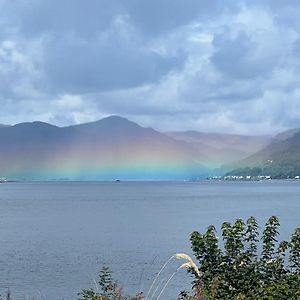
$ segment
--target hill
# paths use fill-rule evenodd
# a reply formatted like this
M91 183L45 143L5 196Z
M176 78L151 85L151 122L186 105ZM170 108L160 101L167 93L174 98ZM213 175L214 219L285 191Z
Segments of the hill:
M294 129L277 135L270 144L263 149L243 160L237 162L226 167L232 170L226 174L228 175L239 175L244 176L248 174L254 176L263 175L267 175L273 178L293 178L300 175L300 129Z
M231 134L211 133L207 133L195 131L186 131L182 132L168 132L167 134L173 138L190 143L198 150L201 155L206 157L210 165L215 165L215 167L219 167L220 165L243 159L260 150L267 146L271 142L272 138L271 136L247 136Z
M180 180L202 178L209 175L221 174L224 170L216 169L222 165L237 159L242 159L264 148L272 139L268 136L248 136L212 133L204 133L195 131L162 133L150 128L145 128L127 119L117 116L113 116L94 122L65 127L60 127L42 122L21 123L13 126L0 126L0 177L17 180L57 180L61 179L78 180L112 180L116 179L149 180ZM285 133L287 137L292 134Z
M47 180L65 178L72 180L115 179L188 179L202 176L208 170L202 164L195 148L191 145L183 141L179 141L150 128L144 128L124 118L116 116L112 116L95 122L66 127L58 127L43 122L23 123L13 126L0 128L0 176L12 179L39 180Z

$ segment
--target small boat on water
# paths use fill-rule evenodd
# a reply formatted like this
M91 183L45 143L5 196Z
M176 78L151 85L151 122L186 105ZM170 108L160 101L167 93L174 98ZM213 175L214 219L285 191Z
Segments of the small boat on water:
M7 180L6 178L1 178L0 176L0 183L4 183L8 181Z

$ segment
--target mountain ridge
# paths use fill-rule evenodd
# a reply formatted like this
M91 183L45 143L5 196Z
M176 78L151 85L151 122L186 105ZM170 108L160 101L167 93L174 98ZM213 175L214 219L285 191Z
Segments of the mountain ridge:
M262 149L272 141L272 135L254 136L249 136L234 134L214 133L210 133L195 131L187 131L167 132L168 135L176 139L188 142L192 144L201 151L201 150L206 149L206 151L209 155L209 158L217 164L228 163L245 158L254 153Z
M85 180L101 179L110 180L115 178L126 179L188 179L202 178L210 174L219 174L243 167L255 167L257 161L272 160L272 155L268 155L275 149L286 151L291 147L298 147L298 143L292 143L293 138L300 131L296 128L279 134L274 137L268 135L262 136L249 136L234 134L210 133L198 131L166 132L161 132L149 127L143 127L136 123L120 116L113 115L97 121L61 127L44 122L39 121L19 123L12 126L0 126L0 176L14 179L37 180L46 180L62 178ZM220 168L221 164L226 167Z
M187 179L199 176L207 169L196 157L196 150L187 143L175 140L151 128L144 128L133 122L121 117L113 116L94 122L64 127L59 127L43 122L32 122L22 123L6 128L0 128L0 167L1 175L9 178L30 180L58 178L83 179L112 179L116 178L127 179Z

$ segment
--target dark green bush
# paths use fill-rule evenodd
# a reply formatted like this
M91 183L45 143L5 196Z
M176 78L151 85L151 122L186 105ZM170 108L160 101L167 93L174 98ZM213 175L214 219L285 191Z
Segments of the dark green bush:
M204 234L194 231L191 236L191 243L195 256L199 263L199 269L202 274L200 278L195 275L194 287L197 291L198 296L194 295L193 297L185 296L186 299L205 299L209 300L216 299L248 299L252 300L267 299L289 300L300 299L300 228L296 229L292 235L290 241L277 242L278 235L279 221L277 217L272 216L267 222L260 238L260 236L256 219L252 216L245 222L241 219L236 220L234 224L227 222L223 223L221 228L223 243L221 247L217 236L215 227L211 225Z

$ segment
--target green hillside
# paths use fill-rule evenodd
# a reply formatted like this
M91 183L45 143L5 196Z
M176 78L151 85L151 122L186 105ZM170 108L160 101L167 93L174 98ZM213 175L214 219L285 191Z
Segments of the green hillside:
M300 131L298 130L288 131L286 135L284 133L277 136L272 143L262 150L251 156L245 159L228 166L226 170L231 169L231 171L227 172L226 176L270 176L273 178L295 178L296 176L300 176Z

